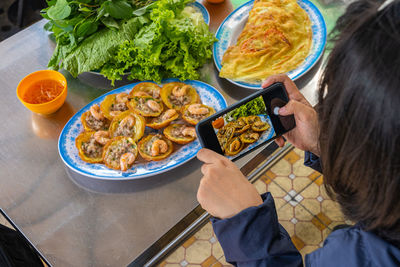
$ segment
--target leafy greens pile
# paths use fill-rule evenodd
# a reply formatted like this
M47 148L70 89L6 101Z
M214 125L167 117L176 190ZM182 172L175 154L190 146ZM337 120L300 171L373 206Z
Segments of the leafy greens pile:
M233 110L228 113L227 112L226 119L228 121L236 121L238 118L253 115L261 115L266 114L266 109L264 101L262 97L263 96L260 96Z
M53 69L64 68L74 76L86 71L98 71L112 81L121 79L124 74L129 73L128 79L151 80L159 82L164 78L175 77L185 80L198 78L197 69L205 63L211 56L211 45L216 40L204 22L202 15L191 7L186 5L194 0L161 0L154 2L150 0L136 0L132 1L122 0L51 0L47 9L43 10L43 16L51 21L44 28L53 32L58 43L48 66Z

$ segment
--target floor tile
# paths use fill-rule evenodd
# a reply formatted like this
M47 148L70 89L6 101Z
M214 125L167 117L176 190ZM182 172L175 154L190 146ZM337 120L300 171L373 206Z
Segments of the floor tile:
M310 168L304 166L304 161L302 157L302 160L300 160L296 162L291 166L293 166L292 173L296 175L296 176L300 176L307 177L313 173L314 171Z
M319 245L322 240L322 231L317 228L311 221L300 221L302 222L298 222L295 226L295 232L296 236L302 240L305 244L310 245Z
M305 255L310 253L314 251L319 248L320 248L320 246L310 245L306 245L300 250L300 254L301 252L303 259L303 263L304 261Z
M308 176L309 179L314 182L319 186L321 186L323 182L323 176L318 172L315 171L313 172L309 175Z
M212 225L210 224L206 224L206 225L202 227L199 231L194 234L194 237L199 240L210 240L213 236L213 232Z
M340 210L339 205L328 196L323 185L323 176L319 173L303 165L304 161L304 152L297 149L293 149L261 176L254 184L255 187L260 194L270 192L274 198L276 208L279 221L288 233L296 247L299 249L303 257L307 254L317 249L323 244L323 240L330 234L333 228L337 225L351 222L345 221L344 217ZM162 262L160 266L198 266L212 266L216 267L225 266L232 266L225 260L223 251L212 229L211 223L208 223L192 236L180 247L172 253Z
M325 200L321 202L321 211L327 215L332 221L343 221L345 220L343 215L338 204L338 203L335 202L329 199L325 199Z
M274 182L270 184L276 183L274 184L276 184L283 189L286 193L290 191L293 187L293 183L292 179L291 179L287 176L278 176L272 181Z
M300 249L304 248L305 245L304 241L295 235L294 234L291 238L293 243L298 250L302 250Z
M211 254L211 252L212 246L210 242L203 240L196 240L192 245L187 248L186 247L186 251L185 260L189 263L196 264L200 264L204 262Z
M293 181L293 189L298 192L300 192L304 190L306 188L310 186L313 182L307 177L303 177L297 176Z
M300 221L310 221L313 219L314 215L302 204L298 205L294 208L294 214L296 219ZM302 202L303 204L303 201Z
M179 264L173 263L168 263L164 262L159 265L161 267L183 267Z
M185 248L187 248L193 244L196 240L195 236L191 236L188 240L186 240L182 246Z
M212 255L210 256L209 256L206 260L201 263L201 266L204 267L209 267L214 265L217 261L217 259Z
M287 153L284 157L284 159L288 161L290 164L294 164L295 163L301 159L301 155L300 157L299 154L297 154L295 150L291 150L291 151Z
M185 257L185 248L182 246L178 248L168 257L168 261L171 263L180 263Z
M222 257L218 259L218 262L222 264L222 266L226 267L227 266L233 266L231 264L227 263L225 258L223 255Z
M292 167L290 163L286 160L280 160L273 166L272 166L271 170L274 174L278 175L287 176L291 174L292 172Z
M224 254L222 248L218 242L214 244L213 243L212 251L212 255L218 259L224 256Z
M320 194L320 186L313 182L309 182L303 189L298 192L305 198L308 199L316 199ZM308 178L303 178L306 179Z
M14 229L14 227L10 224L6 218L1 215L3 214L0 214L0 224L1 224L8 227L12 229Z
M267 185L264 181L258 180L254 182L254 185L257 190L259 194L262 194L266 192L267 190Z
M321 212L321 204L318 200L314 199L307 199L309 198L302 200L302 205L310 214L315 215Z
M276 177L276 174L270 170L269 169L266 173L261 176L259 180L263 181L268 184L272 180Z

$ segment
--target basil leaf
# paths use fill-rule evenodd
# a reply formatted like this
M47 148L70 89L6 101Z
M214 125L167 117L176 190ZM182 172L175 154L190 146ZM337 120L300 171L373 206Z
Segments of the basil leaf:
M66 0L57 0L56 4L53 6L51 6L47 12L47 14L51 19L56 20L61 20L67 18L71 13L71 8Z
M78 9L80 10L78 11L85 12L92 12L92 10L86 7L82 7Z
M116 21L116 20L109 16L110 17L104 17L100 19L103 24L107 27L111 29L117 29L117 30L119 29L119 25Z
M57 0L46 0L48 6L50 7L56 4Z
M108 15L108 14L105 9L104 5L101 5L101 6L97 11L98 14L97 15L96 20L98 20L102 18L103 16Z
M77 27L76 31L76 35L79 36L85 36L89 35L93 33L97 30L98 26L98 22L96 22L92 20L89 20L82 23Z
M44 29L47 31L51 31L53 27L53 23L50 21L48 22L44 25Z
M69 24L68 23L68 22L61 20L59 21L53 21L54 25L59 28L66 32L69 32L73 30L73 26Z
M123 0L108 0L108 1L104 3L105 10L110 14L110 16L116 19L127 19L131 17L132 17L133 9L130 4L129 4Z
M40 15L44 18L48 20L51 20L47 14L47 11L45 10L41 10Z

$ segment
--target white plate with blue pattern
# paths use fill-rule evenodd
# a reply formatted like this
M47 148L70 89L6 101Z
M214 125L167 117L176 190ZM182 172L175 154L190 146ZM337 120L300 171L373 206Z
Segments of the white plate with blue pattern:
M92 164L84 162L79 156L78 151L75 145L75 138L84 130L81 121L81 115L88 110L94 104L100 104L108 94L115 94L123 92L129 93L133 87L141 82L127 85L111 91L99 97L87 105L74 115L66 124L60 135L58 143L59 154L65 165L73 171L84 176L102 180L132 180L156 175L173 169L181 165L194 158L201 147L198 139L184 146L173 145L178 148L169 157L164 160L155 162L145 162L143 159L140 163L134 164L132 168L125 172L110 169L102 164ZM217 111L222 110L228 106L223 96L213 87L201 81L190 80L182 81L192 86L196 89L201 99L204 104L212 107ZM161 85L166 83L180 81L177 79L165 79ZM145 134L158 131L146 127Z
M210 16L207 10L201 3L196 1L197 2L195 2L188 4L188 6L192 6L196 11L201 13L203 17L206 24L209 25L210 21Z
M293 80L295 80L303 75L315 65L322 55L326 44L327 36L326 24L322 15L316 6L311 2L307 0L298 0L297 2L306 12L310 18L312 30L312 46L309 54L303 63L294 70L287 72L287 75ZM222 65L222 59L224 54L228 47L235 44L247 21L249 13L253 6L254 0L251 0L234 10L222 23L216 32L216 36L219 41L214 43L213 52L214 61L217 68L220 72ZM253 89L262 89L261 84L257 84L235 81L228 79L232 83L244 88Z

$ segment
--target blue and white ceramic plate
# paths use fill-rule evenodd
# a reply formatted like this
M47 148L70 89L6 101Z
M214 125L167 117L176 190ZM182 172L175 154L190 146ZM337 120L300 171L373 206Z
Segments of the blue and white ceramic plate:
M187 5L194 7L195 10L201 13L203 17L206 24L209 25L210 21L210 16L207 10L201 3L196 1Z
M141 160L134 164L132 168L125 172L110 169L102 164L92 164L84 162L78 155L78 151L75 145L75 138L84 130L80 119L82 114L87 111L94 104L100 104L108 94L115 94L123 92L129 93L133 87L142 82L137 82L111 91L101 96L90 103L83 108L72 117L65 126L60 135L58 143L59 153L66 166L73 171L82 175L96 179L105 180L131 180L156 175L173 169L185 163L195 157L201 146L197 139L189 144L182 146L174 144L175 150L169 157L164 160L156 162L148 162ZM204 104L212 107L217 111L222 110L228 106L223 96L213 87L201 81L187 80L183 82L190 85L196 89L201 99ZM179 81L178 79L165 79L162 84ZM151 132L158 132L146 126L145 135Z
M326 24L322 15L316 6L308 0L297 0L298 4L306 11L310 19L312 27L312 46L309 54L303 63L297 68L287 73L290 78L294 80L300 77L313 67L316 64L323 53L326 42L327 36ZM217 68L220 72L222 65L222 59L224 54L228 47L235 44L247 21L249 13L253 6L254 0L252 0L235 9L222 23L218 29L216 35L218 42L214 43L213 52L214 61ZM232 83L245 88L254 89L261 89L261 84L257 84L235 81L228 79Z

